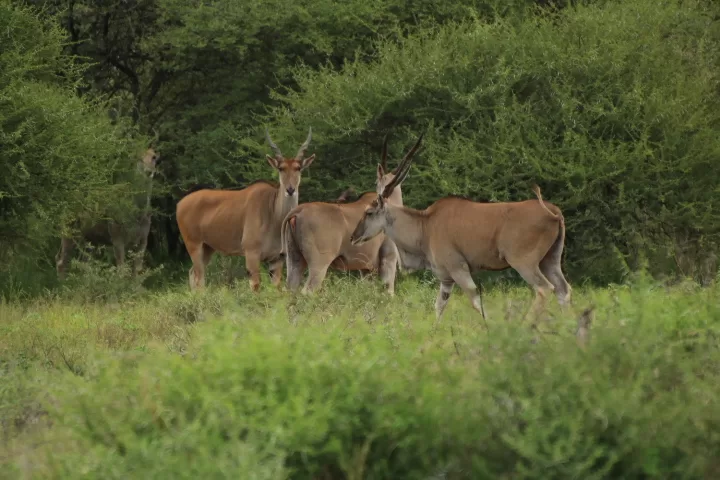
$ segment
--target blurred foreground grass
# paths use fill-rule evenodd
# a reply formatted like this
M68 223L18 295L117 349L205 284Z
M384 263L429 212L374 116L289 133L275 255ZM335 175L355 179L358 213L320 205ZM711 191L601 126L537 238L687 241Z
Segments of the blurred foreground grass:
M490 333L481 328L481 321L457 287L440 324L433 321L436 287L403 277L393 300L383 294L379 282L333 277L316 297L294 297L268 287L253 296L243 281L236 288L214 287L202 293L188 293L184 285L160 293L142 292L114 302L93 302L67 295L28 302L0 304L0 423L0 474L5 478L188 478L298 479L501 478L717 478L720 473L720 351L720 288L683 284L669 289L646 281L609 289L574 289L575 313L562 314L552 298L548 322L533 332L521 320L532 298L529 288L495 288L485 294ZM597 306L587 349L578 348L574 335L576 316L587 304Z

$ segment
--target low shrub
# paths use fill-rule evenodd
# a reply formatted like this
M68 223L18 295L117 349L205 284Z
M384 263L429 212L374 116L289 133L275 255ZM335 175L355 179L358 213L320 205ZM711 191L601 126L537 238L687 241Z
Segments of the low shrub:
M465 298L457 296L442 323L433 322L431 290L406 283L403 301L375 304L376 316L369 319L354 300L376 296L353 282L356 295L284 300L268 290L257 296L240 294L238 306L196 325L192 339L183 356L161 349L129 362L122 356L97 355L83 376L65 377L56 392L57 402L50 414L79 448L51 459L56 478L76 477L78 470L91 477L196 478L451 478L710 478L719 472L715 453L720 446L717 412L720 374L717 319L720 312L715 289L667 289L651 283L599 291L577 289L576 305L595 304L597 313L589 345L579 349L572 334L573 318L560 316L537 332L501 315L504 298L494 292L489 295L490 333L483 331ZM256 315L258 305L273 301L263 315Z

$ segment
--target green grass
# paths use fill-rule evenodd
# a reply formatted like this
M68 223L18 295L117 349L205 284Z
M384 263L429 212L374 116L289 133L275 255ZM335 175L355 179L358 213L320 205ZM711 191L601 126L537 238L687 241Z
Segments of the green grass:
M0 423L0 475L4 478L190 478L297 479L668 478L716 478L720 473L720 420L719 287L700 288L687 283L667 289L642 279L628 287L573 290L576 314L589 304L596 306L590 341L585 349L579 348L574 337L575 313L562 314L553 298L549 303L549 319L537 333L520 320L533 298L528 288L492 288L485 295L490 333L457 288L439 325L433 320L436 286L403 276L394 299L385 296L378 282L333 276L316 297L296 297L271 289L265 276L262 292L253 295L245 282L192 294L182 285L154 293L135 289L122 298L96 297L71 290L38 300L0 304Z

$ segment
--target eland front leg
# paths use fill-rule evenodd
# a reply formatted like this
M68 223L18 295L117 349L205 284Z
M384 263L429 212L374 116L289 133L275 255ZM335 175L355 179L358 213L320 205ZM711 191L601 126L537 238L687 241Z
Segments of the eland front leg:
M387 291L390 296L394 296L395 278L396 280L397 266L399 257L396 246L387 237L382 244L380 250L380 262L379 271L381 279L384 285L386 285Z

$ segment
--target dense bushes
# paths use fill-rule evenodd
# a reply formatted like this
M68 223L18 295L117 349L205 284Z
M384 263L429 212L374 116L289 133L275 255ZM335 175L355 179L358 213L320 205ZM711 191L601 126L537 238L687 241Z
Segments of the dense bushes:
M182 249L174 216L175 204L186 188L197 182L233 186L273 175L263 158L267 148L257 116L275 101L268 97L271 87L295 88L293 69L300 65L312 70L326 64L337 68L355 55L369 62L375 54L378 38L393 39L428 25L442 25L469 18L524 17L531 15L537 0L473 0L469 1L403 0L302 1L264 0L247 3L225 0L202 2L186 0L141 0L129 2L98 2L91 0L3 0L3 24L10 37L24 40L8 48L18 50L4 59L18 64L17 70L8 64L0 76L24 71L33 72L31 54L21 49L31 45L46 45L45 66L55 62L65 83L46 67L43 81L57 87L43 97L18 97L6 91L11 111L27 107L27 116L41 120L49 138L13 139L21 146L6 161L15 166L20 156L26 158L38 183L48 190L45 199L13 197L12 206L23 203L13 225L2 232L21 232L35 215L27 203L43 209L38 214L59 221L32 223L33 234L24 235L42 245L41 237L54 236L65 219L88 210L99 213L102 201L118 196L104 188L109 156L121 163L125 156L117 151L117 140L108 136L106 114L70 96L73 84L83 76L75 91L87 100L98 96L112 118L131 123L135 129L146 134L159 133L163 162L154 192L155 219L148 252L157 260L177 259ZM295 150L307 131L307 124L294 140L278 132L277 140L284 150ZM28 269L15 258L12 276L20 289L31 289L21 273ZM51 267L57 245L55 240L41 246L46 273ZM67 136L62 151L52 148L57 130ZM83 184L94 187L84 202L77 204L74 195L87 194ZM23 6L28 4L42 8L42 20ZM49 285L34 271L31 286ZM24 191L28 185L14 179L14 190ZM333 198L340 192L329 188L325 193ZM65 112L62 123L53 112ZM0 180L0 192L10 188ZM16 127L5 125L11 135ZM87 172L82 166L96 165ZM65 173L73 177L63 182ZM94 195L104 189L106 195Z
M0 163L9 173L0 183L0 236L16 245L30 239L41 245L74 215L97 215L122 187L109 170L125 168L135 149L118 139L101 109L74 96L80 75L86 80L79 90L88 101L100 92L119 121L131 120L141 132L160 131L164 163L154 204L164 214L155 217L150 253L157 259L181 251L173 210L184 188L196 182L233 186L273 175L262 158L266 148L262 133L266 123L283 149L293 151L312 125L318 160L304 178L301 201L329 200L350 185L361 191L370 189L383 133L391 133L391 149L396 160L420 129L429 128L426 144L405 187L407 204L420 208L449 192L483 200L519 200L533 197L529 188L533 182L566 213L568 274L575 281L617 282L646 258L652 273L690 275L707 282L717 269L718 231L714 163L718 156L718 57L720 50L719 6L705 0L684 0L673 2L592 0L549 2L537 0L450 2L415 0L286 3L282 0L266 0L247 6L226 0L209 4L178 0L144 0L131 5L102 5L85 0L75 2L66 10L61 0L34 0L59 16L50 20L3 0L3 24L18 42L3 41L0 107L3 149Z
M74 362L83 376L55 373L46 406L55 434L49 438L47 461L37 453L32 462L50 469L54 478L75 478L80 471L91 477L116 478L139 475L145 478L382 478L709 478L717 471L718 354L716 290L682 289L668 291L648 285L601 292L578 292L577 302L595 301L599 310L588 349L578 350L570 331L570 319L557 319L558 335L538 335L518 323L511 312L509 322L502 320L506 297L517 299L515 292L489 296L491 335L476 326L477 315L462 298L451 304L446 324L432 325L432 290L406 281L402 303L376 302L370 317L362 306L376 295L348 280L332 285L337 293L295 300L270 292L254 297L243 288L241 310L231 307L237 300L229 297L221 319L197 324L191 331L192 340L180 353L157 347L133 347L131 342L142 342L150 330L155 338L173 337L177 322L157 326L146 315L173 316L166 307L180 300L175 294L141 305L127 305L100 321L101 311L70 321L76 334L63 341L74 344L84 322L92 322L86 333L93 337L103 324L114 327L115 343L87 350L83 363ZM218 292L208 292L208 306L223 298ZM22 328L35 329L28 318ZM525 307L531 298L520 294Z
M8 0L0 0L0 81L0 213L0 276L5 277L11 250L21 247L26 255L29 250L57 237L61 230L77 217L97 218L110 205L122 210L129 187L127 182L117 181L135 168L134 158L142 147L125 138L128 134L112 124L101 108L89 100L80 100L75 91L82 71L71 56L63 53L64 34L60 28L31 9L14 5Z
M720 28L715 20L717 5L695 0L659 3L645 0L576 7L519 22L468 23L424 31L398 43L383 44L376 63L349 62L342 71L300 69L296 76L301 91L279 95L286 105L274 111L278 123L292 130L313 124L320 159L302 194L306 198L321 198L329 187L338 191L348 180L361 189L369 189L383 131L391 131L396 159L420 129L429 128L425 152L421 154L404 189L406 203L419 208L450 192L484 200L521 200L532 197L530 184L539 182L546 198L564 209L568 227L568 265L573 279L619 280L627 262L635 268L644 253L651 258L651 269L659 274L679 267L682 273L710 279L714 273L720 223L716 209L715 164L720 153L718 78Z

